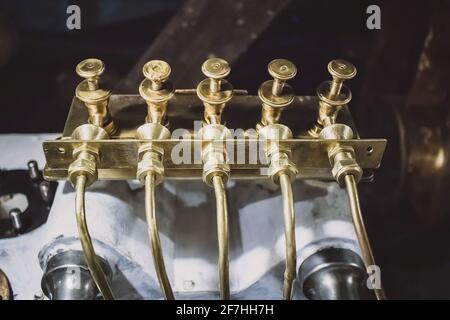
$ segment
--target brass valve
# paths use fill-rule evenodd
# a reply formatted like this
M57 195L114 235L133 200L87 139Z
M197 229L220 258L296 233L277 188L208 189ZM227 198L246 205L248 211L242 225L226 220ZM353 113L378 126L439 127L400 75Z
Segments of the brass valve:
M173 97L175 91L172 82L168 81L171 71L170 65L166 62L161 60L151 60L144 65L143 69L143 73L146 79L142 81L139 87L139 92L141 96L146 102L148 106L148 111L146 119L146 123L158 123L166 125L166 109L168 101Z
M110 90L100 88L99 83L100 77L103 73L105 69L105 65L100 59L90 58L80 62L76 67L76 71L79 76L85 78L76 88L76 97L85 103L88 110L89 118L89 123L104 128L109 135L113 135L117 129L109 113L108 107L109 99L111 94Z
M202 66L202 72L209 79L205 79L198 84L196 91L199 99L203 101L205 109L204 112L204 119L207 124L221 124L221 115L226 103L233 97L233 87L228 81L224 79L229 74L231 70L228 62L223 59L217 58L212 58L205 61Z
M275 59L268 64L268 73L275 79L264 82L259 88L258 95L262 102L262 117L260 126L264 126L277 123L280 119L281 113L285 107L292 103L294 99L294 93L292 87L285 82L296 76L297 72L296 66L288 60L284 59Z
M362 174L362 170L356 161L354 149L350 146L343 146L337 143L328 149L328 155L330 163L332 166L332 173L334 178L341 186L345 185L345 177L348 175L353 175L356 182L360 181ZM353 131L349 126L342 124L333 124L322 129L319 135L319 139L330 140L344 140L353 139Z
M326 81L321 83L317 89L317 94L320 101L319 104L319 115L314 128L309 131L310 135L317 138L323 127L330 125L335 123L338 113L342 107L350 102L352 98L352 94L349 88L342 83L346 80L349 80L355 77L357 73L356 67L348 61L340 59L329 61L328 67L328 71L332 77L332 81Z
M75 186L78 176L82 175L86 176L86 186L90 185L97 180L98 176L97 164L99 159L99 149L95 147L82 143L81 145L74 149L73 154L74 160L70 165L68 169L68 176L73 185ZM80 141L99 140L109 139L108 133L101 127L91 124L84 124L76 128L72 134L72 139Z

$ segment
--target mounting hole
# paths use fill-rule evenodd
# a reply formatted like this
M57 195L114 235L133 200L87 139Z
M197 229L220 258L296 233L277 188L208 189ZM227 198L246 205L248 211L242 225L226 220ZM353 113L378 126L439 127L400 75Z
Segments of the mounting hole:
M66 150L64 148L60 147L57 149L58 153L63 154L65 154Z
M374 150L372 146L368 146L366 149L366 152L368 156L371 156L373 154Z

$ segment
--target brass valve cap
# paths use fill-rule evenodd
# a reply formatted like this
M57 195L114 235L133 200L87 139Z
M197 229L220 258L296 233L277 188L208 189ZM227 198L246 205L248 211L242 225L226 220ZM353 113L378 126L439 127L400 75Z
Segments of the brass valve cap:
M77 98L86 103L90 104L94 104L102 102L108 100L112 92L109 90L98 88L93 89L89 83L93 81L98 81L99 78L103 73L105 69L105 65L101 60L93 58L89 58L82 61L76 66L76 73L81 77L85 78L77 87L75 92Z
M355 77L357 73L357 70L355 66L351 63L345 60L341 59L336 59L331 61L330 61L327 67L328 71L332 76L334 78L342 80L349 80Z

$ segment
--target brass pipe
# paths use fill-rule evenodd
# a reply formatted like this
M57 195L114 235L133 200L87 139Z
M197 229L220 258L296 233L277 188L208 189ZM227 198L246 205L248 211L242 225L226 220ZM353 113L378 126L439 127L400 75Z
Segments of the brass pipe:
M167 274L164 261L159 234L156 218L156 214L155 210L156 206L155 199L155 188L156 186L154 173L150 172L146 174L145 183L145 192L146 196L145 199L146 217L148 225L148 232L152 250L152 254L158 280L164 296L166 300L174 300L174 295Z
M229 275L229 259L228 261L229 245L228 220L227 203L225 187L222 177L219 175L215 175L212 180L216 199L217 220L219 255L218 264L219 268L220 288L220 294L222 300L230 300Z
M291 300L293 292L293 283L296 277L296 263L297 257L295 229L295 215L293 201L292 187L289 176L286 174L281 174L279 179L283 201L284 222L285 228L286 263L284 278L283 296L285 300Z
M85 190L87 178L85 174L80 174L76 179L75 189L76 193L75 204L76 202L76 218L79 235L85 259L92 277L97 287L105 300L114 300L113 294L105 274L98 261L87 226L85 208Z
M352 217L355 228L355 231L360 245L364 263L366 268L372 265L376 265L375 261L368 237L365 226L364 224L360 207L359 199L356 181L353 175L349 174L345 176L345 182L350 204ZM386 298L382 285L381 288L375 288L375 295L378 300L385 300Z

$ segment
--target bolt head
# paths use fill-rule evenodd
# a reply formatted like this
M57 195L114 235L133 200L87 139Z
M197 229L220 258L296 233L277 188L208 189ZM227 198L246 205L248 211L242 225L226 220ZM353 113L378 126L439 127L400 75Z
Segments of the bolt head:
M93 78L98 77L104 72L105 68L104 62L100 60L95 58L90 58L82 61L77 65L76 69L76 73L80 76L84 78Z
M328 67L328 72L333 76L331 77L340 79L344 80L348 80L351 79L355 77L357 73L356 67L351 63L345 60L341 59L337 59L329 62Z
M223 59L219 58L212 58L205 61L202 66L202 71L205 76L209 78L216 79L221 79L226 77L230 73L231 69L227 61Z
M291 61L284 59L276 59L271 61L268 65L268 71L271 76L275 79L282 80L287 80L291 79L296 76L297 72L297 69L295 65Z
M152 81L160 82L164 82L169 77L171 73L171 69L170 65L166 62L161 60L151 60L146 63L143 68L143 73L146 78Z

